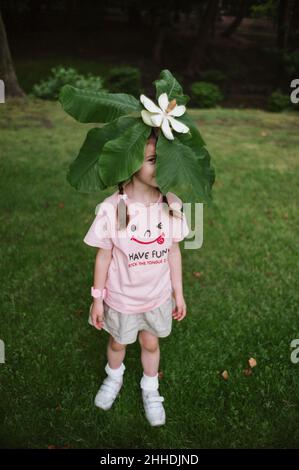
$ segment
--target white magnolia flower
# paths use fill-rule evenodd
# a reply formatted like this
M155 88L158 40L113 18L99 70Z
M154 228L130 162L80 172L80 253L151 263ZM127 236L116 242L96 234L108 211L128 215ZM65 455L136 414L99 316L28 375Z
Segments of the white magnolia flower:
M144 95L140 95L140 100L146 109L141 111L141 115L144 122L146 124L153 127L161 127L163 133L166 138L170 140L174 139L170 125L174 131L181 133L186 133L190 130L186 125L174 118L181 116L185 113L186 109L185 105L177 105L174 98L170 103L166 93L162 93L158 99L159 107L150 99Z

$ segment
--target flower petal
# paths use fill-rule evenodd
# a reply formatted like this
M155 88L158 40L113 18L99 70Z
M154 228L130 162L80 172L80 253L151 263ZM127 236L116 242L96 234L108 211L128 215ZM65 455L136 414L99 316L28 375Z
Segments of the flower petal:
M169 102L168 97L166 91L159 96L158 101L160 108L165 112L166 112Z
M151 100L144 95L142 93L140 96L140 100L141 102L148 111L155 113L160 113L162 112L160 108Z
M151 117L152 125L155 127L160 127L162 123L163 118L163 114L162 113L160 114L152 114Z
M152 125L152 120L151 118L153 114L146 110L142 110L141 113L142 118L145 124L148 124L146 125L152 126L153 124Z
M189 127L186 126L186 125L170 116L168 116L168 120L169 120L173 129L177 132L182 133L186 133L189 131Z
M178 105L168 113L168 115L178 117L182 115L186 112L186 107L183 105Z
M163 120L161 128L163 133L166 138L170 140L174 140L174 137L172 133L170 128L168 119L165 117Z

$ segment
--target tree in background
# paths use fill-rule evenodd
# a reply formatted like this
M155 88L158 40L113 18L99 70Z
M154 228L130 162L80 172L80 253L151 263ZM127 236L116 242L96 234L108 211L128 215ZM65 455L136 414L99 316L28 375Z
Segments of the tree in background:
M230 25L222 32L222 36L225 37L230 37L238 28L241 24L243 19L248 11L248 1L246 0L240 0L238 3L238 8L237 13L234 19Z
M0 78L3 79L5 86L5 92L6 96L17 97L23 97L24 93L19 84L15 72L8 43L7 38L5 27L2 19L1 10L0 12Z
M199 25L198 30L191 53L189 62L187 68L187 75L191 77L195 76L199 71L200 66L205 55L209 37L214 28L214 24L216 20L218 14L219 0L211 0L206 2L206 6Z

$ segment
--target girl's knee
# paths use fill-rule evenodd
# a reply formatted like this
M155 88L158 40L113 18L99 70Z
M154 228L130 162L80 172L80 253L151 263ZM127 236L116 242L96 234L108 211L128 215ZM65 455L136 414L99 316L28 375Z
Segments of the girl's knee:
M142 330L139 334L138 338L140 343L141 347L147 350L147 351L154 352L159 348L159 338L150 333L146 331Z
M116 351L120 351L125 349L127 345L125 344L118 343L111 335L109 339L109 344L112 350Z

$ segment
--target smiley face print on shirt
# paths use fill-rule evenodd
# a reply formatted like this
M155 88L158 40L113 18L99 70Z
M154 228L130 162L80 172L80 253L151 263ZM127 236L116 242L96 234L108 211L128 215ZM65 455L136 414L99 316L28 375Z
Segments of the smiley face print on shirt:
M140 237L140 235L138 232L138 227L137 225L133 223L130 228L130 229L133 234L130 239L134 242L143 245L150 245L157 242L160 246L161 245L165 243L165 234L163 231L161 232L163 224L164 223L160 222L155 226L157 227L147 228Z
M123 252L126 252L129 268L140 266L152 265L156 264L167 263L169 250L169 238L167 238L167 218L162 215L161 210L157 205L153 207L147 207L139 208L135 212L131 206L130 215L130 220L127 227L125 239L120 240Z

